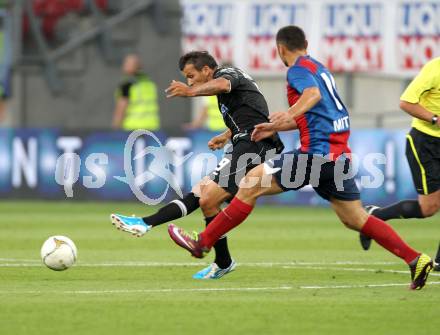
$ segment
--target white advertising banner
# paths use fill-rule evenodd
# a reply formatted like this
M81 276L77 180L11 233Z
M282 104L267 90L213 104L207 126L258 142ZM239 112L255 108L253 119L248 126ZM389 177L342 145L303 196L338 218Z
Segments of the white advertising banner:
M183 1L183 7L184 15L182 23L183 47L184 52L195 50L206 50L212 54L220 63L232 63L234 56L234 36L235 32L234 27L234 1L221 1Z
M440 0L417 1L413 0L288 0L182 0L184 16L182 23L183 38L182 43L184 52L192 50L207 50L221 63L231 63L244 69L254 75L284 75L285 71L282 62L278 59L275 43L275 36L278 29L286 25L298 25L304 29L308 38L310 54L316 57L331 70L337 72L371 72L411 76L430 59L440 56Z
M396 46L395 50L398 66L401 71L418 69L429 60L436 56L440 56L440 1L420 1L403 2L399 3L397 8L398 16L396 39Z
M332 70L349 72L358 71L376 71L383 69L383 61L384 45L383 41L384 31L384 27L383 23L384 13L383 7L381 3L374 2L370 3L328 3L323 5L323 19L321 23L322 34L318 58Z
M284 67L277 54L276 44L274 42L276 34L280 27L288 25L295 25L300 26L306 29L307 25L307 19L309 16L309 7L304 3L296 3L289 1L279 3L267 1L256 1L249 4L246 31L246 47L244 55L246 61L246 68L250 73L261 72L269 73L274 72L282 72Z

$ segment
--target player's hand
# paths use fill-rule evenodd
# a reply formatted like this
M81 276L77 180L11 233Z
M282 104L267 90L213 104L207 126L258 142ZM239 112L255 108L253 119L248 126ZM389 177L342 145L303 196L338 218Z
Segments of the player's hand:
M193 96L191 92L191 87L186 84L185 83L173 80L165 91L167 94L166 98L170 98L178 96L179 97L188 97Z
M275 128L282 127L283 125L291 123L292 118L290 114L287 112L275 112L270 114L269 115L269 119L275 126Z
M208 145L209 149L214 150L222 149L228 142L229 140L230 139L226 137L221 135L220 135L213 137L208 143Z
M263 123L256 125L251 135L251 140L257 142L274 135L276 131L274 128L274 124L272 123Z

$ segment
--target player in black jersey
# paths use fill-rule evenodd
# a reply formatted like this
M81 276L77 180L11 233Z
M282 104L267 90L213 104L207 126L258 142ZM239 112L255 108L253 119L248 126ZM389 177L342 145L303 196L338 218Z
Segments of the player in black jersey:
M237 193L239 182L249 170L283 150L283 145L277 134L273 137L259 142L252 142L250 136L256 124L268 122L269 113L266 101L254 80L246 73L236 67L218 67L217 62L209 53L195 51L184 55L180 58L179 67L186 79L187 84L173 80L166 91L168 98L177 97L188 97L217 95L220 112L228 129L223 133L212 138L208 143L208 147L212 150L222 149L228 142L232 141L232 150L226 154L212 173L194 186L192 191L180 199L173 200L151 216L140 218L123 216L118 214L111 214L111 221L118 228L135 235L141 236L156 226L179 218L188 215L200 207L205 217L206 225L210 223L220 211L221 204L231 198ZM227 244L227 239L225 235L214 246L216 254L214 262L207 267L196 273L193 277L199 279L217 279L234 270L235 264L231 257Z

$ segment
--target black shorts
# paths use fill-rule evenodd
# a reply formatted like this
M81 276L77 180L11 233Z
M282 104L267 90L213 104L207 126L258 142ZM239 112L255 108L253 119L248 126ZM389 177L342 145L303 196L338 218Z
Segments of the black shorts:
M292 190L297 190L305 186L310 184L319 195L326 200L336 199L340 200L351 201L360 199L360 193L354 180L354 176L351 172L349 159L345 157L341 157L336 161L329 160L320 155L305 154L298 151L291 151L281 155L264 163L264 169L266 174L273 175L281 189L285 192Z
M407 136L406 149L406 155L410 168L414 184L418 194L426 195L435 192L440 189L440 138L428 135L414 128L413 127Z
M217 166L215 170L210 173L209 177L220 186L233 196L238 192L239 184L242 178L253 168L263 163L265 160L276 156L277 152L276 144L269 140L265 140L258 142L254 142L250 140L250 135L244 134L241 136L237 137L233 142L231 150L225 154Z

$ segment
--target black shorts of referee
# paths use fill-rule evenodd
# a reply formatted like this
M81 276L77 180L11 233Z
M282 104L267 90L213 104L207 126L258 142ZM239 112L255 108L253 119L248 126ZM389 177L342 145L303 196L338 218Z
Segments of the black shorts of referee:
M406 149L406 155L410 168L413 180L418 194L427 195L435 192L440 189L440 138L428 135L414 128L413 127L407 136Z

